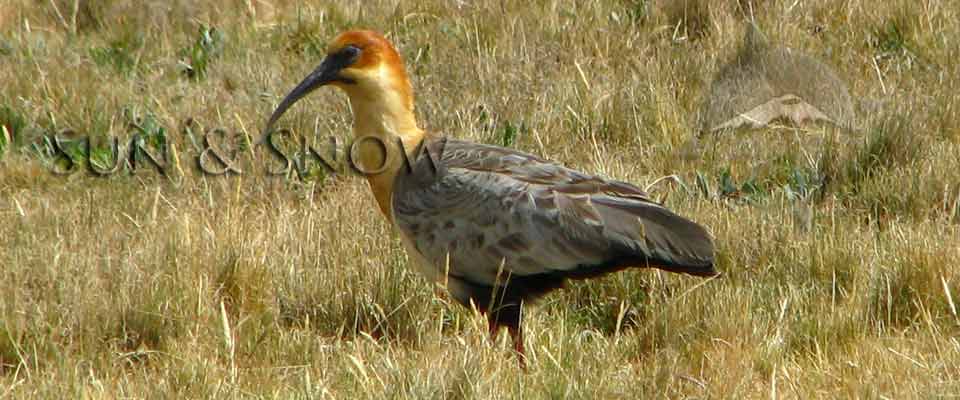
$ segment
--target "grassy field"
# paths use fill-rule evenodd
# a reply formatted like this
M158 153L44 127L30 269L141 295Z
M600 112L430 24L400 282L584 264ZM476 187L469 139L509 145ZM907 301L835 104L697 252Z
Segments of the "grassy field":
M960 148L960 7L955 0L707 2L689 1L512 1L330 2L315 4L278 0L212 2L9 0L0 3L0 266L0 398L960 398ZM353 26L385 32L404 56L416 93L421 126L452 136L519 148L571 166L644 185L674 173L681 184L661 183L650 189L673 209L708 227L715 239L720 279L705 280L648 270L634 270L584 282L550 295L525 316L530 369L520 370L504 335L492 344L483 317L455 304L413 272L398 238L379 214L365 182L354 175L311 168L303 178L267 175L278 163L246 140L257 135L276 103L321 60L327 40ZM772 127L702 138L700 157L682 157L714 74L733 57L751 17L770 40L822 59L849 84L858 113L857 129ZM280 124L299 132L349 139L352 117L344 94L322 89L289 111ZM129 140L136 132L148 147L168 143L176 154L163 175L146 163L102 178L83 171L85 155L97 166L109 165L107 136ZM243 174L211 177L198 172L195 163L202 150L201 132L224 127ZM95 139L92 151L64 142L79 171L63 176L51 172L68 166L43 135Z

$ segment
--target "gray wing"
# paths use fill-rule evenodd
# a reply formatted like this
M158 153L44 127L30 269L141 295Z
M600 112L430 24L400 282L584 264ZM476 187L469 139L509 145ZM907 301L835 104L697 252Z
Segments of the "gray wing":
M470 283L494 286L500 268L516 277L543 275L564 278L593 276L628 267L650 267L705 276L713 275L713 247L710 237L702 227L673 213L648 198L639 188L626 183L606 180L557 165L528 154L508 149L453 140L439 139L427 144L437 156L433 161L421 156L396 182L393 201L395 223L424 257L436 267Z

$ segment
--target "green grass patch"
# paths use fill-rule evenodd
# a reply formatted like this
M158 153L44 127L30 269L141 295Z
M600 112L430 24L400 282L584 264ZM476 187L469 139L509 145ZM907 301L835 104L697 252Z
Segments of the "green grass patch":
M177 66L183 75L192 80L197 81L204 79L207 75L208 69L213 63L218 58L222 55L225 43L227 39L223 31L215 27L202 25L198 29L197 35L192 44L184 48L180 52L181 59Z

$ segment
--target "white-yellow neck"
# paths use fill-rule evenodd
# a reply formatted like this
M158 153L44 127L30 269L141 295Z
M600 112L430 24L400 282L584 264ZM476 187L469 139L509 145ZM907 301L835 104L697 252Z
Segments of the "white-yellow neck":
M349 97L354 116L354 136L356 151L353 161L364 171L371 171L383 168L382 172L365 175L381 210L388 219L392 219L391 197L394 179L403 163L404 155L400 152L406 152L409 158L423 139L424 133L417 125L412 100L393 88L367 85L343 87Z

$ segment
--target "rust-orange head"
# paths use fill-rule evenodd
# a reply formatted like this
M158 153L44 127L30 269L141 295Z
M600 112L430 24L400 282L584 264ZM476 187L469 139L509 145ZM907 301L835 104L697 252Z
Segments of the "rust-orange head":
M404 138L406 132L420 132L415 123L412 89L401 58L395 48L380 33L364 30L355 30L345 32L336 37L327 48L327 55L320 65L285 97L271 116L264 131L265 135L270 133L272 126L288 108L300 99L321 86L330 85L340 88L348 94L355 116L355 132L362 135L392 133Z

